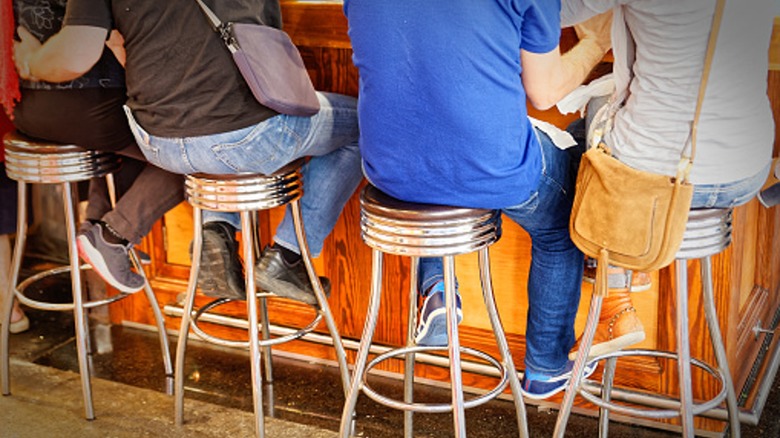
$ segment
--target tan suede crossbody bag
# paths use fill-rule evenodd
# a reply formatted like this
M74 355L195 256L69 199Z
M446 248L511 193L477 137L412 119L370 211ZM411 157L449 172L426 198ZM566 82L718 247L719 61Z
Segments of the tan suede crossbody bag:
M583 155L577 178L575 198L570 221L571 240L587 255L598 259L597 290L607 291L607 266L611 264L633 270L650 271L665 267L673 261L682 241L692 200L693 186L688 179L695 154L697 127L724 5L724 0L718 0L709 40L694 118L692 123L690 157L686 156L684 147L677 174L673 177L634 169L619 161L602 141L603 133L596 135L597 143ZM608 132L615 111L611 110L604 127L604 132Z

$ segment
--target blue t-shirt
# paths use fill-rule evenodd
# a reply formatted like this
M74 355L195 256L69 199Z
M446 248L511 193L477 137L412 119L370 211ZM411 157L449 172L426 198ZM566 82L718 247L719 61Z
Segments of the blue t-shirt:
M526 96L521 82L520 49L536 53L548 53L557 47L560 35L560 0L345 0L344 5L354 52L353 60L360 72L359 97L360 146L367 178L379 188L392 196L408 201L480 208L500 208L521 204L536 189L541 169L541 155L539 143L527 117Z

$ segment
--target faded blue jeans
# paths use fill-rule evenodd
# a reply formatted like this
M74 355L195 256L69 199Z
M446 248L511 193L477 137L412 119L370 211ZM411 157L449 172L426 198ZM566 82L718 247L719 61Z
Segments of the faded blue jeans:
M151 135L136 122L130 110L126 110L131 129L141 149L148 161L171 172L183 174L201 173L220 174L255 173L270 174L296 159L307 156L313 157L303 166L304 194L300 201L308 245L313 256L319 256L325 239L332 230L344 206L354 192L362 177L358 139L359 135L357 117L356 98L332 93L318 93L321 109L316 115L309 117L278 115L255 125L233 131L203 136L179 138L167 138ZM299 253L289 206L273 240L280 245ZM204 222L225 221L240 229L238 213L204 212Z
M531 262L527 290L529 308L527 313L525 370L550 375L560 374L567 365L568 354L575 341L574 322L579 305L583 270L583 253L571 242L568 226L573 200L577 166L579 162L579 149L561 150L555 146L547 135L537 130L537 135L542 153L542 172L537 190L522 204L502 209L503 214L518 224L530 235L532 243ZM419 275L421 290L425 290L435 282L442 279L442 264L440 258L425 258L420 261Z

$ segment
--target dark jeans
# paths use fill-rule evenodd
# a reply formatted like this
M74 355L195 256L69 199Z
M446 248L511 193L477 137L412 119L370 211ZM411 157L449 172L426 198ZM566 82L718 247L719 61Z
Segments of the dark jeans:
M14 124L19 131L31 137L62 143L74 144L90 149L116 152L128 158L116 178L120 196L115 208L111 209L105 184L101 179L90 183L89 204L86 218L103 220L130 242L137 243L149 232L155 221L171 208L183 201L183 177L148 164L135 143L122 107L126 99L125 89L89 89L57 90L22 90L22 99L16 107Z

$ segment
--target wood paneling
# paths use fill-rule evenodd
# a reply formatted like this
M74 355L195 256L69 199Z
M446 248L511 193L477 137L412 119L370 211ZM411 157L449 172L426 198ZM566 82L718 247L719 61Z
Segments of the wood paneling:
M733 245L713 260L717 306L733 372L738 385L744 382L760 345L751 331L759 319L766 326L780 303L780 211L776 208L768 210L753 202L735 210ZM357 96L358 73L351 61L351 52L340 2L302 2L283 0L284 26L300 49L315 86L321 90ZM330 302L337 325L345 339L360 340L370 285L371 253L359 236L359 205L356 193L349 202L316 263L318 271L332 280L333 290ZM526 233L510 221L505 221L503 238L490 249L498 305L516 362L521 369L525 352L524 334L527 305L525 285L529 268L530 241ZM189 268L188 249L192 231L192 209L185 203L166 214L142 245L153 256L153 264L147 269L160 304L173 304L185 289ZM673 280L674 268L653 272L654 284L651 291L633 295L648 336L640 347L674 349L674 315ZM376 343L398 346L404 342L409 280L409 261L395 256L385 256L383 306L375 338ZM456 267L463 295L465 315L461 330L461 340L466 345L492 353L496 351L481 299L475 255L467 255L456 258ZM639 358L619 364L616 383L621 386L668 394L676 394L676 370L674 365L652 359ZM691 342L693 356L710 361L714 359L706 337L702 312L698 262L690 262L688 267L691 296ZM295 326L307 323L313 312L307 306L276 299L271 306L271 319L275 324ZM154 324L143 299L140 294L112 306L112 320ZM314 357L333 359L330 347L296 340L279 348ZM269 241L284 211L278 209L261 214L260 229L265 244ZM769 92L776 120L780 117L780 71L770 71L768 80ZM542 112L530 109L531 115L564 128L575 116L563 116L554 110ZM693 378L698 397L708 397L718 390L714 382L697 372ZM579 333L584 325L591 288L586 283L576 325ZM432 367L419 367L418 376L446 381L448 371ZM467 385L483 388L493 384L493 378L469 374L464 379ZM218 310L229 315L244 315L243 303L232 303ZM713 430L722 429L722 423L698 419L697 426ZM561 47L573 45L575 37L571 29L564 29ZM216 331L240 338L244 335L232 329L214 327ZM382 367L389 371L401 371L399 362L388 362ZM593 73L598 76L611 67L605 62ZM172 329L178 329L178 318L169 318L167 322ZM199 296L196 305L203 305L208 299ZM775 143L775 156L780 150L780 142ZM326 333L323 325L318 332Z

